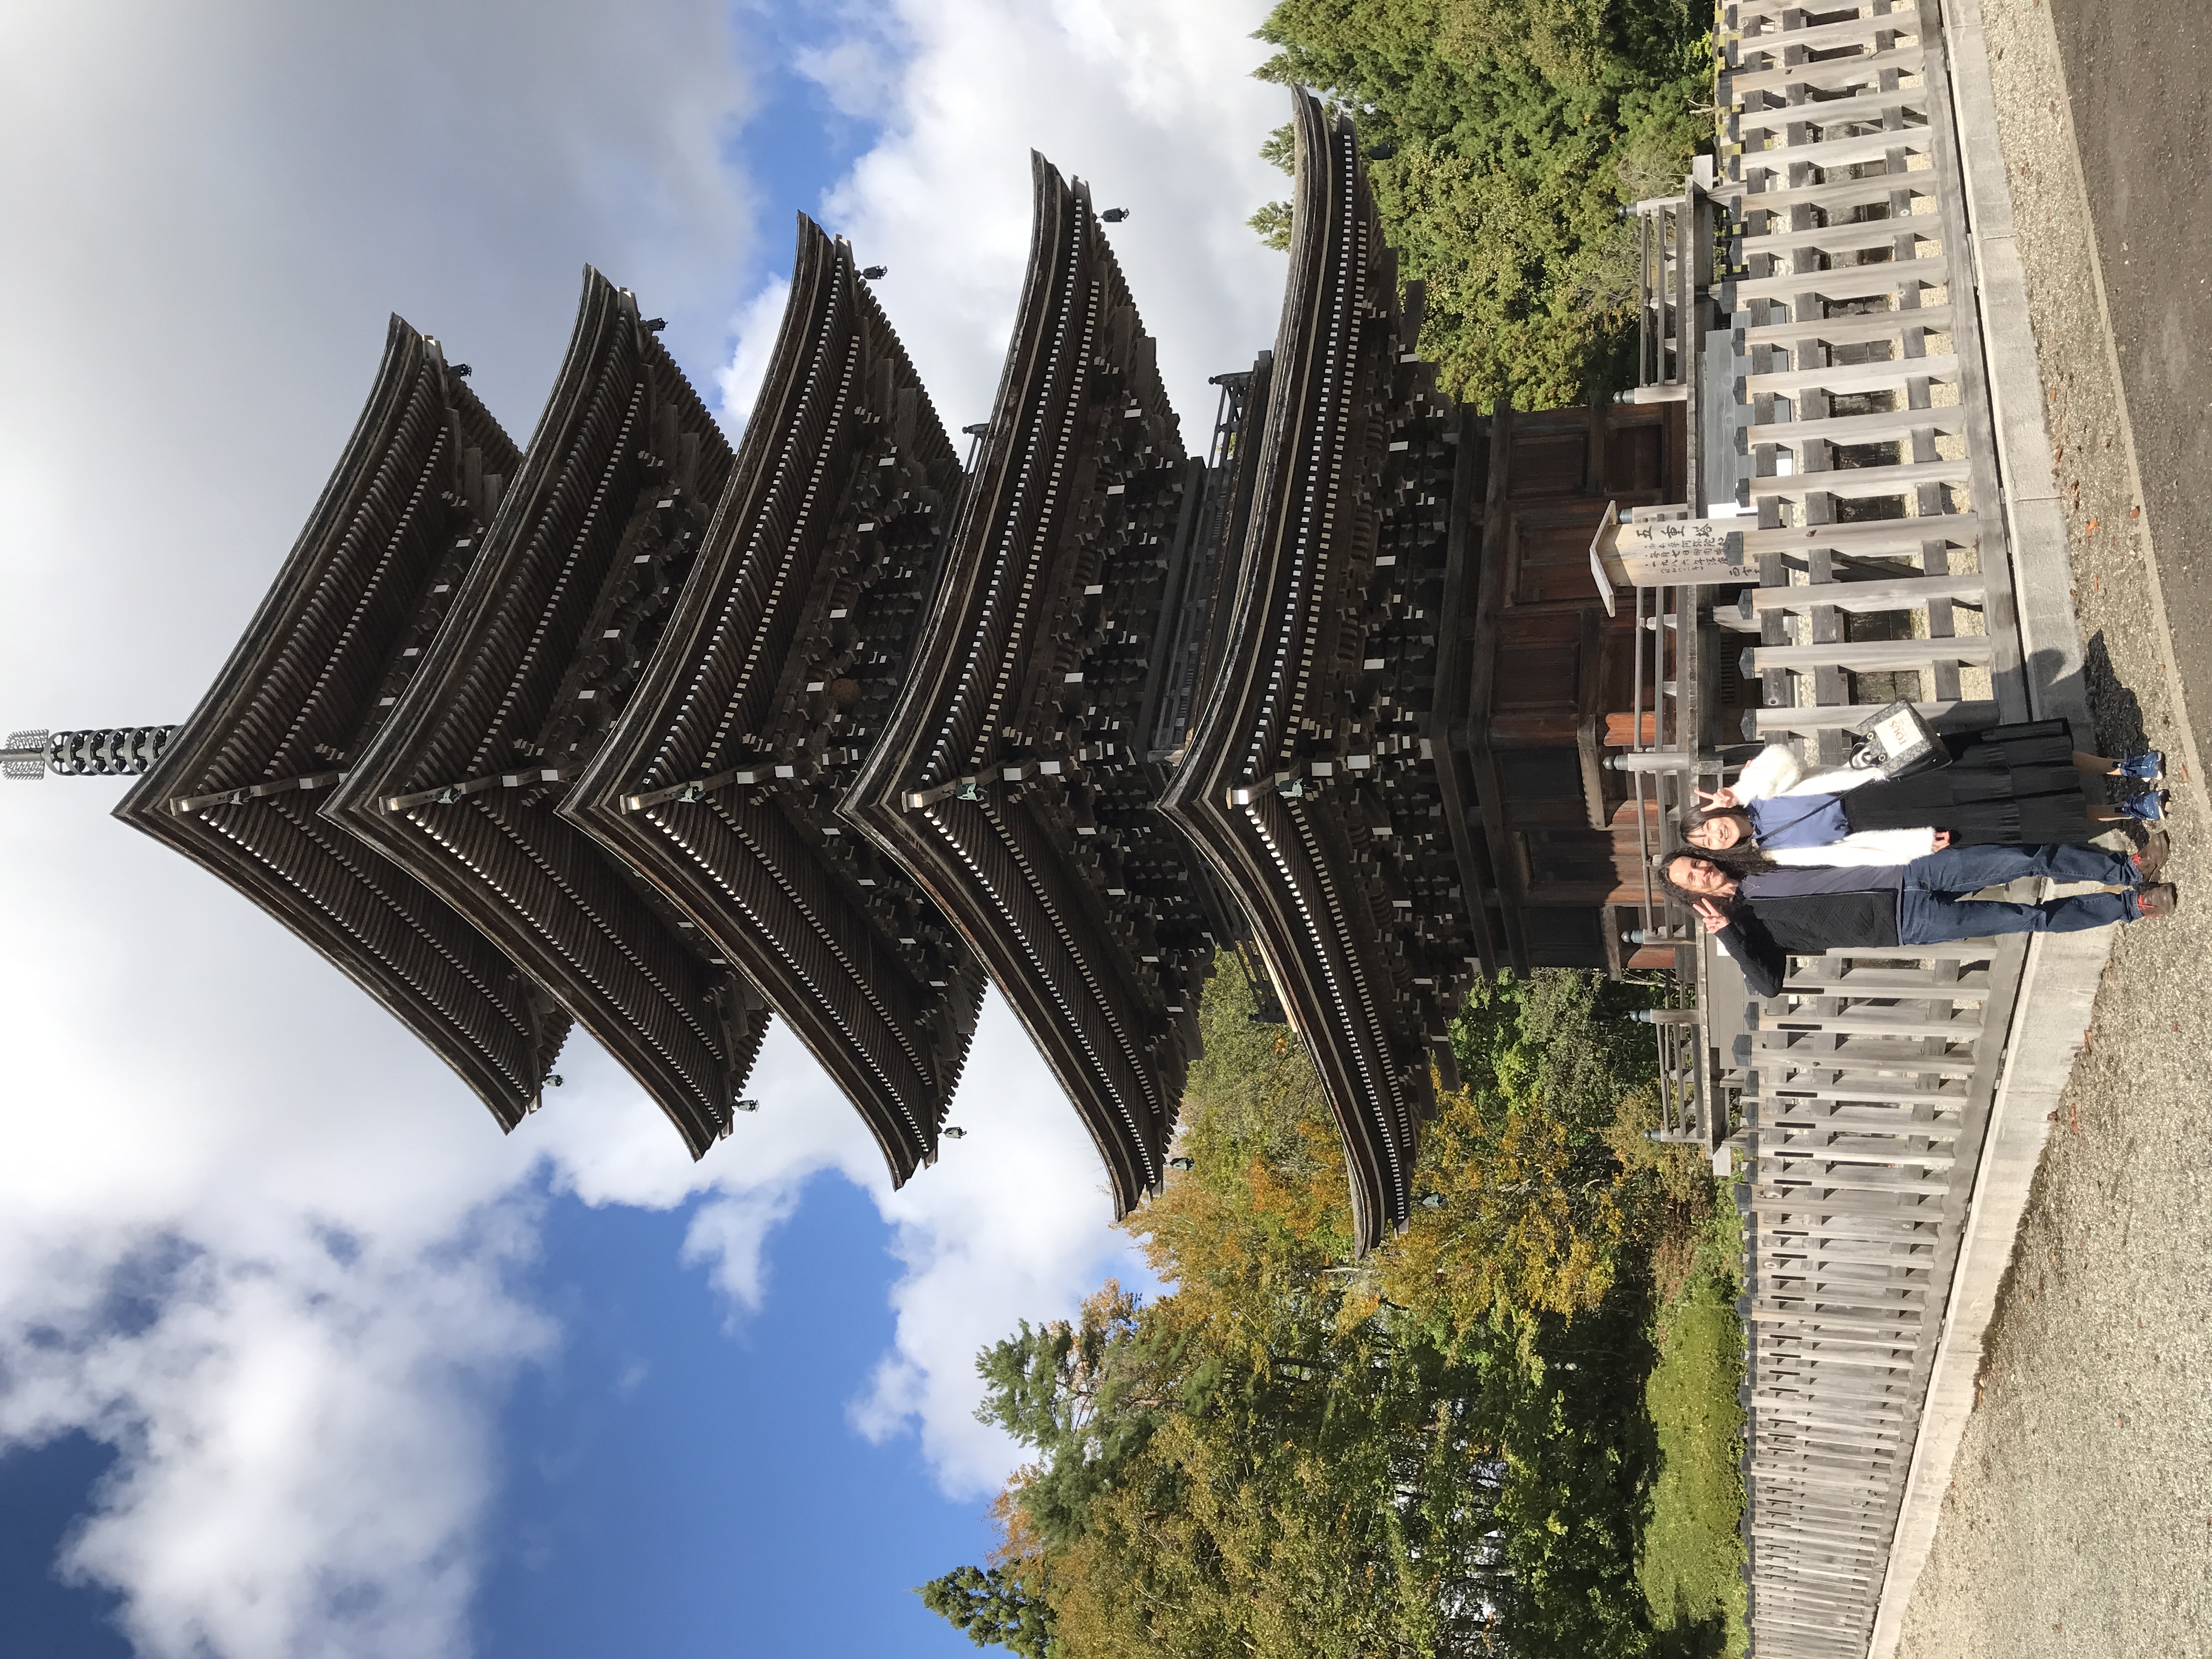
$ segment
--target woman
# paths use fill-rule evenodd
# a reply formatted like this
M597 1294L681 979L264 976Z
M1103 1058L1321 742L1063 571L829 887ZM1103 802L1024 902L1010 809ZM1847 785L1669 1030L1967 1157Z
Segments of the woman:
M2169 849L2155 831L2150 846L2133 854L2068 845L1955 848L1879 870L1744 868L1679 852L1662 863L1660 879L1742 969L1747 987L1762 998L1784 994L1790 957L1844 951L1876 953L2017 933L2069 932L2172 915L2179 897L2173 884L2157 881ZM2034 877L2063 884L2090 882L2107 890L2073 894L2034 903L1975 899L1974 892Z
M2158 790L2146 787L2117 807L2089 800L2085 781L2100 774L2148 787L2158 781L2161 761L2154 752L2121 762L2075 750L2069 723L2055 719L1942 738L1954 759L1950 766L1893 781L1870 770L1838 769L1808 775L1794 752L1784 745L1771 745L1750 763L1733 787L1698 793L1700 809L1685 816L1683 838L1707 853L1756 848L1777 862L1786 864L1897 864L1954 846L2039 846L2085 842L2123 821L2162 817Z

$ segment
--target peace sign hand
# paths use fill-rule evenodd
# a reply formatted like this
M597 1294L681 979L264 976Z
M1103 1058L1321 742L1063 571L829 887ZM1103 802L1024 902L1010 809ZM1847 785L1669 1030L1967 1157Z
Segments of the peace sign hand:
M1732 789L1724 787L1716 791L1695 790L1702 810L1713 811L1734 810L1740 803Z
M1708 933L1717 933L1726 929L1729 925L1728 918L1718 904L1711 898L1701 897L1693 901L1692 908Z

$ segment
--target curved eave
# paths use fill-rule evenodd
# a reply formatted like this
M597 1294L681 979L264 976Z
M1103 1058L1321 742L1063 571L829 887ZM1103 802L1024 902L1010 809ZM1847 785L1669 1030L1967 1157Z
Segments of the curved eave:
M1057 908L1024 883L991 884L969 862L974 846L953 837L941 806L910 812L849 799L846 810L934 901L963 933L1060 1083L1106 1165L1118 1219L1160 1186L1164 1144L1158 1153L1147 1147L1133 1109L1119 1103L1102 1081L1098 1045L1088 1031L1073 988L1084 976L1062 959L1066 949L1050 917Z
M881 1056L887 1044L881 1028L896 1024L902 998L868 971L885 957L820 872L796 848L780 858L756 859L729 850L736 832L726 810L707 803L666 805L625 813L588 779L595 798L564 809L586 823L597 840L619 852L690 915L703 933L760 993L768 1008L787 1023L851 1101L881 1151L896 1186L934 1158L952 1085L902 1098ZM768 808L744 814L754 842L799 840ZM983 991L981 969L972 964L963 983L947 988L966 1001L969 1030ZM910 1028L904 1035L918 1048L930 1040L930 1031Z
M1071 363L1054 356L1085 258L1075 239L1091 222L1077 208L1077 191L1042 156L1033 155L1033 235L1023 293L987 436L955 534L945 580L902 695L842 810L924 890L965 936L1054 1072L1101 1154L1120 1215L1159 1187L1176 1103L1164 1093L1140 1027L1146 1022L1116 951L1101 944L1089 903L1051 868L1058 855L1042 856L1037 822L1018 805L958 803L958 811L994 812L988 833L953 818L954 802L908 811L906 794L939 783L937 771L959 769L975 743L990 744L976 675L1001 675L1015 687L1039 669L1027 639L1041 623L1036 607L990 602L1001 548L1018 517L1039 510L1023 492L1032 417L1044 391ZM1067 488L1075 488L1078 462L1069 460ZM1125 1066L1144 1075L1114 1082Z
M177 803L296 775L317 763L275 752L305 723L349 748L380 664L405 628L446 533L422 536L411 562L400 557L410 495L424 514L442 512L425 478L448 467L460 483L457 444L477 446L490 471L510 471L516 452L494 421L448 373L434 344L393 316L376 380L347 447L291 552L216 681L155 763L118 805L115 816L184 854L274 916L391 1012L474 1091L505 1130L531 1109L559 1042L557 1018L538 1006L512 961L448 904L347 833L314 821L315 795L295 792L179 811Z
M1356 1250L1364 1252L1380 1243L1388 1228L1403 1223L1409 1205L1412 1147L1397 1145L1387 1126L1413 1104L1391 1094L1401 1068L1375 1033L1371 1006L1363 1002L1361 951L1334 922L1328 867L1306 856L1307 835L1315 826L1297 823L1298 806L1270 793L1240 809L1215 805L1219 797L1164 803L1163 808L1209 856L1216 873L1246 914L1285 1010L1316 1063L1346 1152Z
M804 623L820 621L823 544L839 529L855 473L879 459L856 432L863 415L890 428L903 387L922 405L899 466L948 495L958 489L959 465L900 347L854 270L851 254L801 215L790 297L726 493L706 534L702 553L630 702L560 810L654 883L752 982L849 1097L880 1148L896 1184L932 1160L981 1000L984 976L971 957L941 989L921 984L900 961L899 944L848 892L822 851L776 808L733 799L727 786L701 800L627 805L633 793L710 774L714 736L771 720ZM861 362L870 339L878 341L882 357Z
M577 323L551 396L446 625L375 738L324 808L459 909L513 957L640 1082L699 1158L728 1131L730 1103L757 1054L764 1026L728 1006L726 979L643 899L605 851L521 788L492 788L453 802L386 810L389 799L527 765L511 752L494 755L495 738L512 725L536 730L585 641L570 635L578 605L590 617L643 483L623 483L651 433L641 429L641 378L661 371L631 298L588 269ZM702 404L689 411L702 451L721 442ZM726 468L702 460L702 488L720 488ZM663 375L685 398L690 392L670 364Z
M858 812L869 801L882 796L895 811L907 781L922 771L945 727L949 711L975 659L1004 654L1003 629L984 632L985 607L992 582L991 529L1006 516L1007 495L1015 488L1014 447L1008 429L1025 406L1054 312L1065 251L1058 232L1066 217L1064 182L1042 155L1032 152L1033 212L1032 240L1016 322L981 453L951 537L951 550L932 617L915 649L914 668L886 723L884 735L862 765L850 793L848 811Z
M1295 95L1296 187L1291 267L1275 353L1249 535L1233 576L1234 603L1217 675L1160 808L1212 858L1218 876L1249 915L1286 1011L1315 1059L1346 1150L1358 1248L1368 1249L1407 1216L1415 1148L1410 1124L1426 1108L1425 1072L1416 1079L1391 1049L1390 1018L1371 994L1366 962L1379 932L1332 858L1310 809L1274 791L1295 729L1285 714L1298 672L1289 659L1323 619L1312 612L1316 574L1299 565L1297 549L1319 558L1334 552L1317 536L1303 543L1310 477L1328 478L1329 460L1317 447L1339 420L1328 406L1345 396L1341 368L1329 351L1368 277L1348 257L1360 192L1349 119L1331 120L1310 93Z
M166 802L129 821L191 858L285 926L387 1010L468 1085L504 1131L512 1131L536 1105L568 1022L550 1010L536 1016L521 992L521 971L458 910L386 860L378 850L309 813L302 823L294 802L215 808L162 822ZM471 989L512 1036L508 1044L490 1041L453 991ZM343 841L343 851L289 859L271 842L298 842L310 836ZM247 814L259 819L225 834L221 821ZM532 1023L556 1020L559 1029L532 1031Z

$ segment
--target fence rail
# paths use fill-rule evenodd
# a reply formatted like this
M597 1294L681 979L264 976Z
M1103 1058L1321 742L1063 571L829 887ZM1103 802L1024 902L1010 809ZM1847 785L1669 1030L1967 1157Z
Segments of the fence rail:
M1649 594L1653 726L1638 706L1630 732L1656 851L1690 787L1735 738L1791 742L1817 764L1844 759L1856 724L1898 698L1954 731L2027 718L2028 698L2005 533L1942 27L1936 0L1804 6L1736 0L1720 7L1719 161L1674 198L1638 204L1640 398L1687 401L1697 513L1737 510L1755 582L1701 617L1695 589ZM1870 1644L2021 977L2023 945L2009 939L1796 958L1780 997L1750 1003L1726 959L1686 949L1682 1013L1665 1016L1663 1065L1682 1103L1662 1133L1733 1148L1745 1234L1747 1570L1752 1650L1760 1659L1862 1659ZM1744 690L1735 706L1690 710L1688 668L1701 635ZM1644 917L1647 936L1666 937L1689 920L1656 903Z

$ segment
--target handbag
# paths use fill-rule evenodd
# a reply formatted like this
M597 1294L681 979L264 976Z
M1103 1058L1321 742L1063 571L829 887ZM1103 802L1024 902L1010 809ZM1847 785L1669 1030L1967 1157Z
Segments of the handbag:
M1911 702L1895 701L1850 729L1865 740L1848 763L1852 769L1879 770L1884 779L1895 780L1949 766L1953 757L1946 744L1934 732Z

